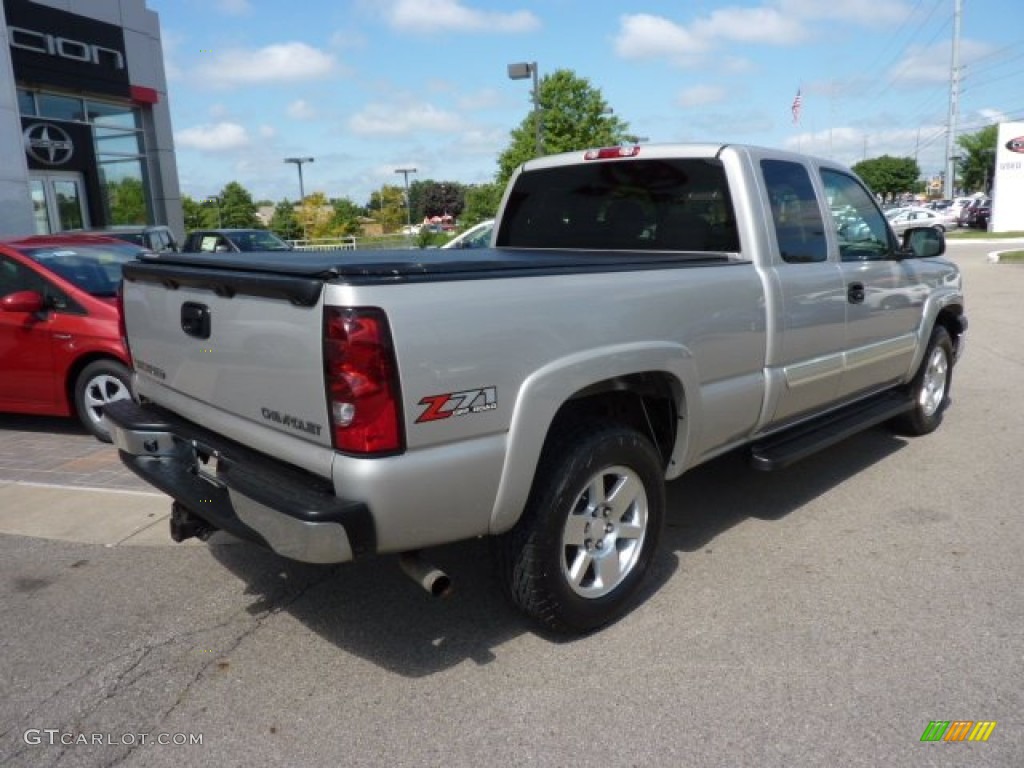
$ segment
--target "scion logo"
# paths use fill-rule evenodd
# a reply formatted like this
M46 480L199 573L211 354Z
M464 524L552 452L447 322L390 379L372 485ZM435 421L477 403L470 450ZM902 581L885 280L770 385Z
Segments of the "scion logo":
M1024 135L1010 140L1006 143L1005 147L1009 150L1016 153L1024 154Z
M68 133L58 126L48 123L37 123L27 127L23 134L27 153L36 160L41 163L54 166L66 164L74 154L74 145Z
M496 387L491 386L482 388L425 397L419 401L419 405L426 406L417 419L415 423L421 423L495 410L497 406Z

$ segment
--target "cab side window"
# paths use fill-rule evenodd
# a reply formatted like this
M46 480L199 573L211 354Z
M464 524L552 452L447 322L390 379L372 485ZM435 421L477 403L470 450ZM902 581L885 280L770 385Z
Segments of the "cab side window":
M889 257L893 247L890 229L883 215L868 191L853 177L835 170L823 169L821 173L822 180L830 205L833 225L837 234L841 261L856 261L881 260Z
M773 223L780 254L783 260L789 263L810 263L827 261L828 247L822 218L817 198L807 170L802 164L786 161L765 159L761 161L761 168L772 211Z

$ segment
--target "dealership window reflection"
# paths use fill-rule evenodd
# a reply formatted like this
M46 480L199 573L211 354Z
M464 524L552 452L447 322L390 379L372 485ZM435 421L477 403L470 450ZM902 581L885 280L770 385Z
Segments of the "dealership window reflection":
M101 161L98 166L104 206L108 221L112 224L146 224L149 217L148 197L146 192L148 188L144 165L141 159L126 159L113 161Z

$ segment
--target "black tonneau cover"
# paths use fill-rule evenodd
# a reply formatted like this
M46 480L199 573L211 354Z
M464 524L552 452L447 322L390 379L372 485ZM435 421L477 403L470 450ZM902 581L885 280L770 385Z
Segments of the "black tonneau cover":
M359 282L372 281L414 281L418 278L470 279L474 277L495 277L497 273L547 273L655 269L675 266L734 262L728 253L694 253L655 251L600 251L563 249L551 250L490 248L470 250L472 255L461 249L347 250L312 252L176 253L146 254L140 264L126 265L126 277L131 279L149 271L149 267L164 268L166 273L191 271L196 268L225 273L247 272L257 274L313 278L320 280L349 279Z

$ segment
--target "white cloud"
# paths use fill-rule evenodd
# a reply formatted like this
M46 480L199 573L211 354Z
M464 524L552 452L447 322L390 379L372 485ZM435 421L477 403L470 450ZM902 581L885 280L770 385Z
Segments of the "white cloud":
M726 98L727 93L725 89L720 87L704 85L699 85L683 90L679 95L677 102L680 106L687 107L691 107L702 106L722 101Z
M849 24L882 26L900 21L910 13L909 5L899 1L888 3L884 8L857 0L770 0L754 6L730 6L719 8L684 25L663 16L642 13L621 15L619 29L614 42L615 51L620 57L629 59L662 58L682 66L698 66L706 54L734 43L785 46L800 44L811 36L813 22L844 22Z
M701 39L682 26L662 17L646 14L624 15L620 20L620 32L615 41L615 49L619 56L632 59L664 57L677 60L707 52L710 48L709 42Z
M298 99L289 104L286 111L288 116L296 120L314 120L317 116L317 112L308 102L303 99Z
M945 84L949 82L950 74L950 46L947 41L926 47L919 46L912 48L902 60L894 66L890 77L896 82L916 84ZM961 61L965 66L965 72L969 75L971 62L991 53L993 46L973 40L962 40L960 46Z
M175 135L176 144L181 148L196 149L202 151L216 151L238 149L249 145L250 139L245 128L237 123L223 122L217 124L197 126L179 131Z
M534 14L528 11L499 12L495 11L484 11L470 8L458 0L435 0L428 4L418 0L392 0L388 2L382 2L388 22L395 28L410 31L475 31L505 33L520 33L534 31L540 27L540 21Z
M267 139L274 138L277 134L277 129L273 126L266 124L264 124L259 127L259 134L261 138Z
M335 57L299 41L270 45L256 50L230 49L213 55L211 59L199 68L198 75L202 81L215 86L229 86L247 84L302 81L322 77L332 72L336 65Z
M424 131L446 133L457 132L465 127L464 120L455 114L424 103L413 103L400 105L376 103L369 105L351 117L348 122L349 129L355 134L370 136L399 136L420 133Z

